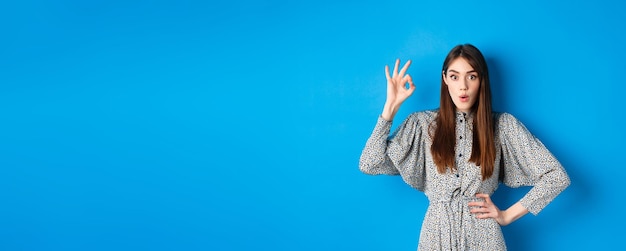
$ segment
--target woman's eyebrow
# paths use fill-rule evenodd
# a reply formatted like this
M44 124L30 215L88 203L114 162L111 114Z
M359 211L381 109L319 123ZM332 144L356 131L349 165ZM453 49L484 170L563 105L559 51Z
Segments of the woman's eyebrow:
M459 73L459 72L453 69L449 69L448 72ZM470 70L472 71L468 71L465 73L475 73L478 71L474 70Z

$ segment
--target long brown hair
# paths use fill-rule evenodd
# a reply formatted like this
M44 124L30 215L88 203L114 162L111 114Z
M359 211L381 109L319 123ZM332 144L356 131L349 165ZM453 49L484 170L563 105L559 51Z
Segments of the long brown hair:
M444 61L442 69L440 100L440 106L438 114L435 120L436 124L433 137L433 143L431 147L431 152L439 173L445 173L447 168L456 169L455 162L455 152L456 136L455 129L456 111L455 106L450 96L447 86L444 81L444 75L447 75L447 70L452 61L460 57L464 58L477 73L480 80L479 92L479 96L471 109L474 114L472 155L471 153L470 161L481 167L482 180L489 178L493 174L495 158L494 126L493 122L491 96L490 84L487 65L482 53L474 46L470 44L456 45L448 54Z

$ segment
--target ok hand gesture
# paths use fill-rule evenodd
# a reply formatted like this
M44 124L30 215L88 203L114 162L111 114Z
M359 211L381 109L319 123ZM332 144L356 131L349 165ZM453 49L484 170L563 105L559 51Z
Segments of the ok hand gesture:
M412 95L413 91L415 90L415 86L410 75L405 73L407 70L411 63L411 60L407 61L400 71L398 73L398 69L401 61L397 58L392 75L389 71L389 66L385 66L385 70L387 81L387 98L383 112L382 117L386 120L391 121L395 115L401 105L408 97ZM408 81L409 86L407 89L406 85Z

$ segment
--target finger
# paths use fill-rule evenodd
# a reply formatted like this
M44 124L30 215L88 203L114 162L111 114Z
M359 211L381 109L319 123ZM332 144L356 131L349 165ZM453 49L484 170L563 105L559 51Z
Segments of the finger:
M404 76L404 75L408 69L409 65L410 67L411 61L412 60L408 60L405 64L401 70L399 74L400 76Z
M481 219L493 218L493 216L489 213L478 213L480 214L475 214L476 216L476 218Z
M476 213L472 214L478 219L482 219L493 218L493 215L490 213L478 212L480 213Z
M398 70L400 62L400 61L398 58L395 63L394 69L392 77L396 77L398 74Z
M402 79L402 81L401 82L405 84L405 88L407 85L408 82L408 88L406 88L406 89L410 90L415 88L415 87L412 80L411 76L408 74L406 74Z
M468 206L473 207L478 207L482 205L481 203L484 203L480 201L471 201L473 202L470 202L469 201Z
M409 95L413 93L413 92L416 88L416 87L413 82L411 77L409 76L411 75L407 75L409 86Z
M473 204L473 206L477 209L484 208L488 208L489 206L490 205L486 203L488 202L478 201Z
M404 78L403 76L400 82L404 88L404 89L408 89L408 88L407 84L410 85L410 84L408 84L408 80L409 80L410 77L406 75L404 75Z
M390 80L391 78L389 71L389 67L387 64L385 67L385 71L387 80Z
M492 218L497 216L496 211L492 210L491 210L488 208L476 208L471 210L470 209L470 213L475 215L478 218Z
M483 212L481 210L481 208L477 208L479 207L470 209L470 213L475 214Z
M476 196L477 198L481 198L485 200L485 202L489 203L493 203L492 202L489 195L487 194L481 193L480 193L476 194Z
M483 207L481 206L486 206L486 201L480 200L475 200L477 201L472 201L468 203L468 205L473 206L478 206Z
M475 195L477 198L481 198L485 199L489 197L489 195L487 194L482 193L478 193Z
M487 194L478 194L476 195L481 195L481 199L482 198L484 199L486 203L491 204L492 202L489 195Z
M469 201L468 206L473 207L478 207L483 208L487 207L488 204L485 202L479 201L475 201L477 202L470 202Z
M477 212L481 212L483 213L488 212L495 211L495 208L487 205L485 204L486 205L477 206L469 210L471 211L473 210Z

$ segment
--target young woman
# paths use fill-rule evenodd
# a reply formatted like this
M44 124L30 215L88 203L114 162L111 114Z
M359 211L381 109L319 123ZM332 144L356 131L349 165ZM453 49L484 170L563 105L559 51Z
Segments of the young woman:
M405 182L417 190L423 191L430 201L421 229L418 250L507 250L500 227L507 225L528 213L537 214L570 184L570 179L562 166L538 139L525 128L523 124L510 114L492 112L490 84L487 65L481 51L469 44L455 46L444 60L441 78L440 109L412 113L390 136L390 129L395 115L401 105L416 90L411 78L407 73L410 60L398 71L401 62L397 59L392 74L386 66L387 88L387 99L382 112L373 131L364 148L360 160L360 170L367 174L400 175ZM490 198L500 182L510 187L534 186L524 197L506 210L500 210Z

